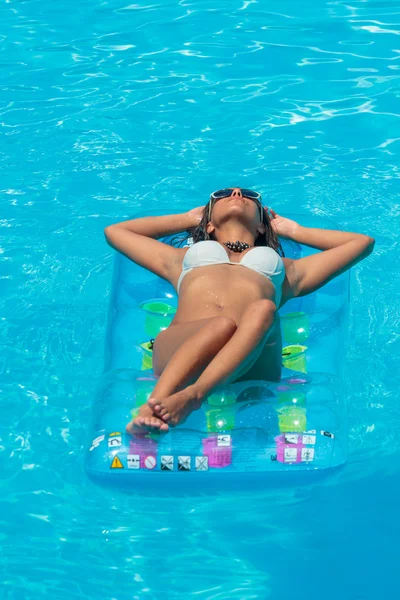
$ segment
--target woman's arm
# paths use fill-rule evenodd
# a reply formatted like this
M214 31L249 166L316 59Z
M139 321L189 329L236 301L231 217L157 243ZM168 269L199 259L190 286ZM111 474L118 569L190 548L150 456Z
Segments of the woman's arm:
M289 239L316 249L327 250L341 245L354 239L366 237L364 235L355 233L342 231L303 227L295 221L277 214L273 209L269 209L270 212L271 225L276 234L284 239ZM268 213L268 208L266 207L267 215Z
M187 213L156 217L146 217L122 222L108 226L104 231L107 243L112 247L136 263L169 281L173 280L181 267L182 256L185 250L160 242L153 238L162 237L169 234L174 234L197 225L198 220L192 210Z
M287 300L293 297L304 296L317 290L334 278L346 271L363 259L370 255L374 248L375 240L367 235L350 232L303 227L296 222L278 215L271 209L271 224L276 233L282 237L324 251L297 260L285 259L286 274L283 297Z
M309 228L297 225L290 238L298 243L306 245L316 249L327 250L344 244L352 240L361 239L366 237L365 235L356 233L334 230L330 230L314 228Z
M122 228L137 234L155 239L174 234L179 233L195 226L199 223L191 210L189 212L164 216L146 217L125 221L109 226L114 227Z
M359 262L363 259L370 255L373 250L375 242L373 238L366 235L358 234L348 234L353 236L350 240L322 252L293 261L293 265L291 283L292 292L293 296L297 297L306 295L315 291ZM334 234L343 232L333 232L323 230L319 230L328 234L332 233ZM329 242L329 234L327 244L334 242ZM336 240L337 236L331 236Z

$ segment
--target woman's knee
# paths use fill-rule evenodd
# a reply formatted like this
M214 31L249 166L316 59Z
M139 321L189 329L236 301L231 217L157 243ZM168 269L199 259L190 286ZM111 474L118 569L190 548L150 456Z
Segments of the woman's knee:
M222 338L226 338L227 341L233 336L236 331L237 327L236 322L231 318L222 316L220 317L216 317L211 319L209 325L214 337Z
M252 303L252 304L249 308L250 317L253 324L257 326L262 328L266 328L270 327L274 320L276 315L277 311L275 303L270 300L266 299L261 299Z

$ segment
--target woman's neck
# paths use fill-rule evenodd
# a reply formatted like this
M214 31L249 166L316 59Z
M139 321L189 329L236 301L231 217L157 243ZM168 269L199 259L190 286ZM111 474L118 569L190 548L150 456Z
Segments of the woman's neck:
M227 223L218 228L214 233L216 240L221 243L230 242L234 242L239 241L254 246L255 238L254 236L246 227L239 223Z

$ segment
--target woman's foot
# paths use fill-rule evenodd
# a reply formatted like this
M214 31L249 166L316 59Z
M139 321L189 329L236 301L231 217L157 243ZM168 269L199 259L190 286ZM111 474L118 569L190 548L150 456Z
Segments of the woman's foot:
M163 431L162 432L168 431L169 428L167 424L153 412L149 405L145 404L139 409L138 415L126 426L126 431L131 434L145 434L151 432Z
M162 400L151 398L148 401L148 405L152 411L155 418L159 417L164 422L168 422L169 425L175 426L185 421L191 412L200 408L203 398L198 389L193 385L187 387L183 390L176 393Z

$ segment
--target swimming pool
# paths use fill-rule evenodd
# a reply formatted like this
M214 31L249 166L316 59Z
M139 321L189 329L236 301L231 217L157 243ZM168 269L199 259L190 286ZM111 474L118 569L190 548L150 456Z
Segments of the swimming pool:
M2 53L0 122L2 135L1 236L2 347L0 351L2 404L1 435L1 597L7 600L39 598L169 599L193 597L208 599L266 599L290 594L301 600L312 598L355 600L377 598L397 587L398 485L400 447L398 393L399 328L398 235L400 208L398 200L399 7L393 2L304 2L190 1L149 3L97 2L86 0L78 4L11 0L0 9ZM103 227L153 205L182 211L204 203L210 190L236 184L261 190L265 203L282 212L301 212L334 219L341 228L375 236L375 252L352 271L352 294L346 376L349 393L349 460L343 471L315 485L277 487L258 493L220 492L215 498L186 496L176 499L123 494L96 487L83 474L83 456L90 406L101 371L113 253L103 240Z

